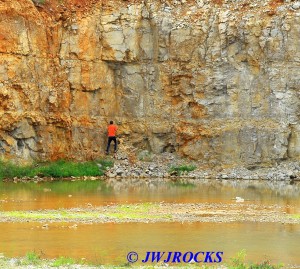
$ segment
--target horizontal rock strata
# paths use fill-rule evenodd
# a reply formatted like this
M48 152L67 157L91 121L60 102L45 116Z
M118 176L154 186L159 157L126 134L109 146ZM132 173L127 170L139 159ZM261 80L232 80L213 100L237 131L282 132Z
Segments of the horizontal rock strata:
M300 7L298 2L277 0L263 1L206 0L114 1L78 1L74 0L58 1L1 0L0 7L0 153L6 158L25 160L42 159L73 158L81 160L99 157L104 151L106 140L106 126L109 120L115 120L119 126L119 134L124 144L156 153L171 152L213 165L221 163L226 165L270 163L284 159L298 160L300 155L299 99L300 77Z

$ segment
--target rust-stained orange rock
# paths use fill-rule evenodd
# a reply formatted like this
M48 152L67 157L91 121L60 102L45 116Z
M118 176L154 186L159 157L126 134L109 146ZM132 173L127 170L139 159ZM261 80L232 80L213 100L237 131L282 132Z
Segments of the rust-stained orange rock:
M299 117L300 45L300 15L296 5L278 0L266 1L207 1L201 0L147 1L67 0L62 2L57 0L36 4L31 0L1 0L0 6L0 152L3 158L27 160L42 159L72 158L80 160L97 158L104 153L106 141L106 126L111 119L119 125L119 136L131 146L156 152L175 151L179 154L212 165L219 163L226 165L267 163L289 158L299 160L300 152Z

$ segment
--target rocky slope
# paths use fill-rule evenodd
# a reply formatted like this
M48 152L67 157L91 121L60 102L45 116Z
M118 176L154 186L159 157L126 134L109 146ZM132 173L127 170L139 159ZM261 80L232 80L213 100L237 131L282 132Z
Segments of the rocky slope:
M97 158L103 153L106 141L106 125L110 119L117 121L122 143L143 150L157 152L175 152L182 156L202 161L210 165L255 164L273 163L285 159L298 160L300 155L299 99L300 75L300 3L295 1L191 0L146 0L142 1L126 0L107 1L103 0L45 0L0 0L0 152L3 157L22 160L68 158L82 159Z

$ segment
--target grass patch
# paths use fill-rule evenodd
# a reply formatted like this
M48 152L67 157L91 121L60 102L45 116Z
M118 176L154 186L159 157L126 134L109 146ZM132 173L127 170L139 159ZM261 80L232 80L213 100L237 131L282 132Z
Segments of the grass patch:
M235 268L240 269L245 268L246 265L245 264L246 251L245 250L241 250L241 251L237 253L236 257L231 258L230 264L229 264L228 268L231 269Z
M69 268L70 265L74 265L76 264L81 265L85 264L86 266L87 264L84 260L79 261L69 257L60 257L54 260L42 259L40 257L36 252L28 252L25 257L17 259L17 265L35 265L34 269L35 268L42 268L45 266L59 267L62 266ZM283 264L272 265L269 261L264 261L260 263L246 263L245 260L246 254L245 250L238 252L235 257L231 258L230 262L222 264L222 267L229 269L277 269L284 268ZM100 266L104 269L121 268L127 268L132 266L128 263L124 263L123 256L119 258L122 263L116 262L120 265L101 265L101 263L91 263L88 265L95 266ZM187 264L183 265L175 266L178 268L187 268L194 269L198 268L205 269L215 269L220 268L220 265L207 265L203 264L199 266L199 264ZM1 268L12 268L10 265L10 259L3 256L0 260L0 264ZM163 265L157 265L147 265L143 266L144 269L167 268ZM109 254L105 252L101 255L106 255ZM84 266L81 268L85 268ZM137 268L136 266L133 267Z
M300 219L300 214L295 214L291 215L292 218L296 219Z
M82 220L98 218L99 216L99 212L75 212L62 210L58 210L54 211L55 210L51 211L46 211L42 212L32 211L8 211L0 212L0 216L3 217L9 218L13 218L25 220L57 220L61 221L62 219L67 220L69 220L82 219Z
M141 203L143 204L138 204L120 205L116 206L115 212L109 212L102 215L104 215L108 217L119 219L170 219L173 217L172 216L165 214L158 214L152 213L156 211L155 210L159 205L151 203Z
M120 205L108 212L98 211L77 211L61 209L62 210L55 210L33 211L4 211L0 212L0 218L12 219L16 221L71 221L69 222L76 221L94 220L107 217L121 220L126 219L141 219L172 219L172 215L155 213L155 209L159 206L158 205L149 203L144 204L124 205Z
M194 165L181 165L179 166L171 166L170 171L169 169L169 173L171 173L171 174L179 176L183 174L183 173L187 173L195 170L196 168L196 166Z
M23 265L36 265L41 263L41 259L39 255L35 252L34 251L32 252L28 252L25 257L25 258L22 262Z
M97 176L102 176L107 168L112 166L112 161L102 160L97 161L81 162L83 163L64 160L60 160L53 162L39 163L31 165L24 166L20 166L9 162L0 161L0 179L11 179L17 177L17 178L28 177L32 178L36 176L43 177L48 177L61 178L66 177Z
M27 175L31 175L32 171L32 167L30 166L19 166L9 162L0 161L0 179L3 179L8 178L6 179L17 177L19 178L24 177Z
M7 211L3 212L0 212L0 218L12 218L18 220L22 220L39 221L43 220L46 221L50 221L85 220L90 220L99 218L101 213L101 217L108 217L118 219L145 219L150 218L148 219L170 218L169 216L165 215L148 215L146 211L145 213L139 212L125 212L127 211L119 212L110 212L106 213L94 212L82 212L60 211L39 212L29 211Z
M172 219L172 216L170 215L165 214L161 215L149 214L151 215L140 213L129 213L117 212L114 212L110 213L106 213L105 216L111 218L122 220L124 219L143 220L147 219L151 220L166 219Z
M245 263L246 251L244 250L240 250L235 257L231 258L231 260L227 266L228 269L279 269L284 267L284 264L272 265L269 260L264 261L260 263L251 263L249 264Z
M71 258L67 257L63 257L63 256L58 258L53 262L52 266L55 267L57 267L71 265L75 264L75 260Z

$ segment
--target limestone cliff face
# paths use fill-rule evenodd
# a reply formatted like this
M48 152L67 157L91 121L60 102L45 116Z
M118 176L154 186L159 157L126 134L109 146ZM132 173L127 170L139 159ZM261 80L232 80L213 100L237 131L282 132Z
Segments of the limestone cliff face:
M299 159L300 153L299 102L300 78L300 2L273 0L268 1L200 0L146 0L142 1L124 0L47 1L15 0L0 0L0 151L3 158L24 159L46 159L67 158L84 159L95 158L103 153L106 141L106 127L109 120L115 120L119 125L119 132L124 142L140 149L147 149L157 153L169 151L210 164L251 164L268 163L288 158Z

